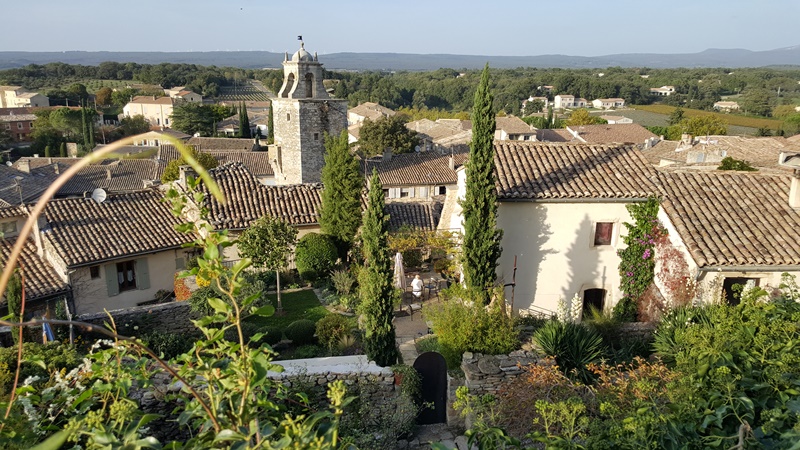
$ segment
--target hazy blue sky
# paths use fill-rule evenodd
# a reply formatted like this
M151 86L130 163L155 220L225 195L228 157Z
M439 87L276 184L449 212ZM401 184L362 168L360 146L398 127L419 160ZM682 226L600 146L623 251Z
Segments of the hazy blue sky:
M595 56L618 53L693 53L709 48L739 48L765 50L800 45L800 36L796 33L800 7L799 0L681 0L669 1L625 0L614 1L582 0L512 0L508 1L448 0L341 0L337 1L301 0L2 0L5 18L0 37L0 51L62 51L66 50L105 51L191 51L238 50L295 51L297 35L303 35L308 50L321 53L348 52L442 53L481 55L530 55L557 54Z

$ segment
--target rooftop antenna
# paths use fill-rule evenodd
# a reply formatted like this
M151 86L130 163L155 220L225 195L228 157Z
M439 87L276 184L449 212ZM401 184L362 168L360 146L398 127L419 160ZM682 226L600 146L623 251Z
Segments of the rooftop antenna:
M99 204L103 202L107 197L107 194L105 190L101 188L95 188L92 193L91 198Z

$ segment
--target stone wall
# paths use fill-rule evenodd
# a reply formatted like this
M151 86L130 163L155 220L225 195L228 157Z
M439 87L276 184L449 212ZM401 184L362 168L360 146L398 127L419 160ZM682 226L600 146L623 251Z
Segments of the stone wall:
M150 332L177 333L189 335L198 333L191 320L199 317L190 311L190 304L186 302L173 302L155 305L142 306L120 310L109 311L113 318L119 332L124 335L139 334ZM95 313L75 317L75 320L103 326L109 319L107 313Z
M618 332L619 336L623 336L627 338L638 338L647 340L652 339L656 326L656 322L628 322L620 324Z
M534 364L544 364L546 360L542 359L538 353L532 351L518 350L506 355L487 355L467 352L463 354L461 367L465 375L465 385L472 394L480 395L487 394L496 394L503 385L513 380L525 372L522 367Z

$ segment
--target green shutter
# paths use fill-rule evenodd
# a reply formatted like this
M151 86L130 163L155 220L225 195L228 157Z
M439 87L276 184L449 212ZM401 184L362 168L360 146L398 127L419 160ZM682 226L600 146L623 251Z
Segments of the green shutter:
M147 262L147 258L143 258L135 260L136 285L137 289L141 290L150 289L149 271Z
M104 266L105 270L105 275L109 297L115 296L119 294L119 285L118 281L117 274L116 264L109 264Z
M186 267L185 262L185 258L183 257L179 257L175 259L176 270L184 270Z

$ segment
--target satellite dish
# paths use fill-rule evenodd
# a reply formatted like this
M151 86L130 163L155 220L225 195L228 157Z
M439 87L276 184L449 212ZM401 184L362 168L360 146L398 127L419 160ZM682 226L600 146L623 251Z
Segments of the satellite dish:
M7 161L6 164L7 166L11 167L13 164L12 165L11 161Z
M415 147L415 152L419 153L421 151L421 147L418 145L416 146Z
M107 194L105 190L101 188L95 188L92 193L91 198L99 204L103 202L107 197Z

